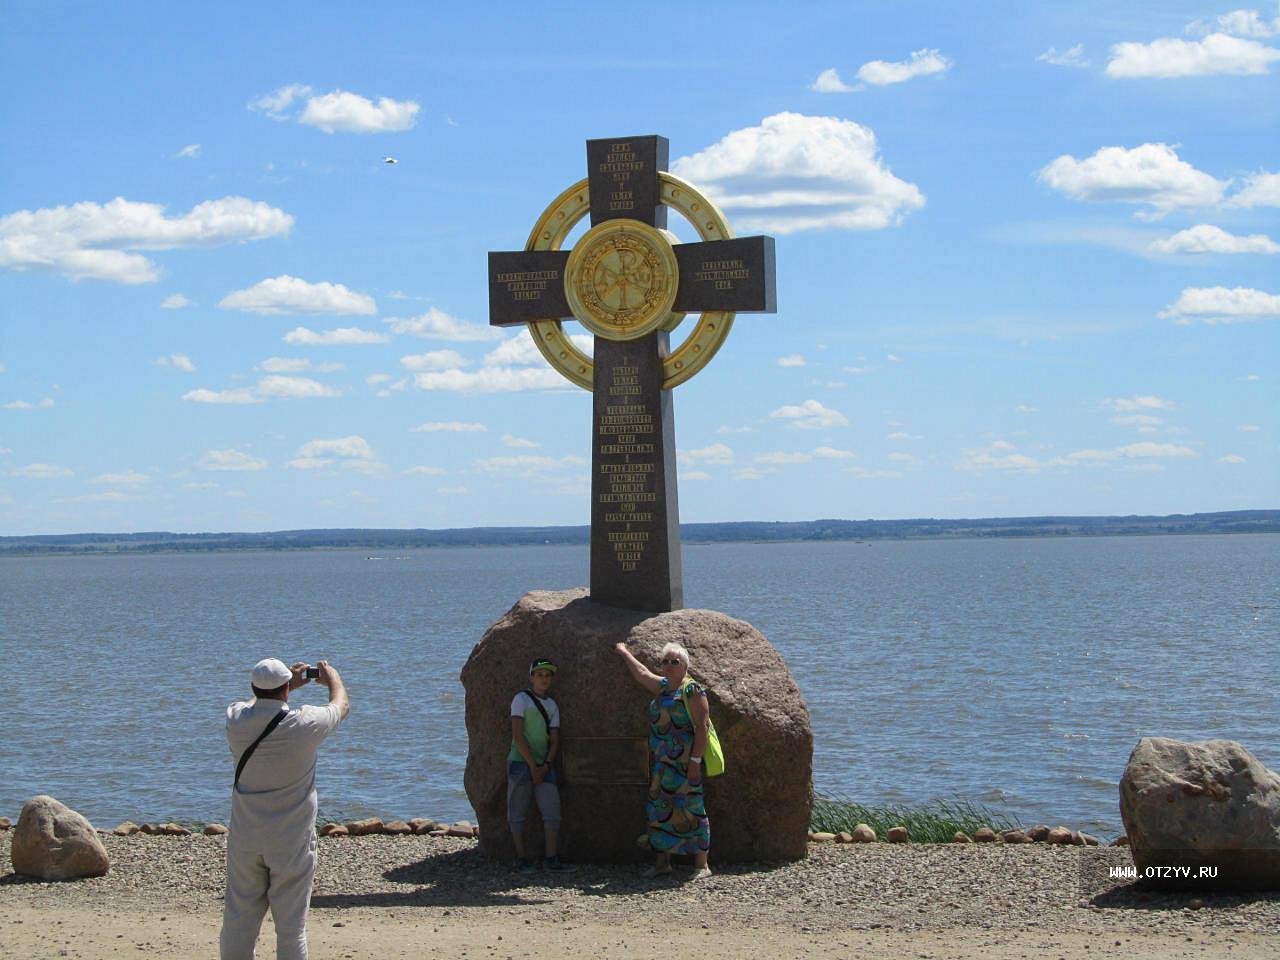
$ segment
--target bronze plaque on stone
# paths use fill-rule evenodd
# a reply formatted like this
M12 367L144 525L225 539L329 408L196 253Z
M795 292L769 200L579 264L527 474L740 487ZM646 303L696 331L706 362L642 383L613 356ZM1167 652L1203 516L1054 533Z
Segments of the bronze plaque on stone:
M566 737L561 740L560 752L561 764L568 785L586 785L647 784L649 780L648 740L644 738L624 737Z

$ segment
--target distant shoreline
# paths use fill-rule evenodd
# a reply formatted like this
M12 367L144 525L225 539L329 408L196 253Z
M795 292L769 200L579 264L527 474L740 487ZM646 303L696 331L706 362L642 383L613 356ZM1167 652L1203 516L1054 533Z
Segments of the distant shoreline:
M687 544L977 539L1144 536L1255 533L1280 533L1280 510L1247 510L1159 516L1059 516L967 519L848 520L828 519L806 521L695 523L681 524L681 540ZM177 534L168 532L124 533L91 533L0 537L0 557L62 556L303 550L367 550L374 553L454 547L580 545L589 543L590 527L584 526L490 527L447 529L335 529Z

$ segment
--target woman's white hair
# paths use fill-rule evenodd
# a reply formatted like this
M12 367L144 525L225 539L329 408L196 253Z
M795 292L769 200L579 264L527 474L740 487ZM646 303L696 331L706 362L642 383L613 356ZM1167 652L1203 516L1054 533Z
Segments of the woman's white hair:
M678 658L683 664L687 670L690 665L690 659L689 654L685 647L675 642L669 642L662 649L660 656L664 659L670 656Z

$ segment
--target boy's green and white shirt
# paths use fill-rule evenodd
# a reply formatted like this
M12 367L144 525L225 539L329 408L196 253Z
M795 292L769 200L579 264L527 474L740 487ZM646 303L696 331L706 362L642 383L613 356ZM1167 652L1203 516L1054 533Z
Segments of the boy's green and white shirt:
M526 691L520 691L513 699L510 711L511 717L520 717L524 720L523 732L535 759L540 764L545 761L549 747L549 730L531 695ZM558 707L554 699L548 696L540 699L550 721L550 728L560 728L560 717ZM513 738L508 757L508 761L523 761Z

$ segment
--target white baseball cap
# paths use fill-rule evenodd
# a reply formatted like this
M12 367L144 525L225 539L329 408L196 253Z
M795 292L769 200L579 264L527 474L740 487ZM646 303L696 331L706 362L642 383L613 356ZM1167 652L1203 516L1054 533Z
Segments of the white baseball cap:
M293 677L291 670L281 660L274 658L266 658L258 662L253 668L251 674L251 682L254 687L263 690L273 690L291 681Z

